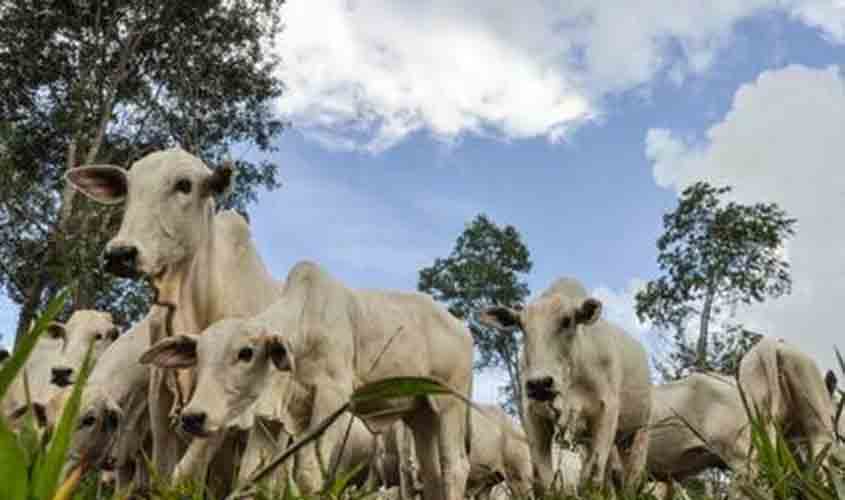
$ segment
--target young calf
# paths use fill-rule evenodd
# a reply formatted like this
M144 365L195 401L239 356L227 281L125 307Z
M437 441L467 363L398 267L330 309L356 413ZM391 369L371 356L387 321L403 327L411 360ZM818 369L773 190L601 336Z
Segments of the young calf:
M597 299L588 297L582 285L573 279L559 279L537 299L520 310L499 306L487 308L478 315L483 324L505 331L523 330L525 342L522 361L523 370L526 430L532 445L532 460L543 487L547 489L553 480L552 441L556 428L586 429L586 441L589 448L581 480L604 484L608 459L615 442L629 450L626 460L626 482L639 478L644 469L651 407L651 387L646 353L641 344L613 325L600 319L602 305Z
M469 397L472 365L472 340L467 328L427 296L415 293L350 290L313 263L301 262L290 271L280 300L252 319L227 319L213 324L202 336L184 335L163 339L142 356L142 361L169 368L197 367L197 390L181 414L183 429L199 436L217 432L257 400L266 385L270 370L290 371L293 380L310 392L310 426L323 420L348 401L354 390L364 384L393 376L430 376ZM384 430L400 417L413 431L425 483L425 499L462 500L469 467L465 451L467 409L463 402L451 396L434 396L409 400L378 402L365 410L369 428ZM304 453L296 471L302 489L308 494L319 489L319 464L314 453ZM342 422L328 429L315 450L323 457L330 457L345 428Z
M27 380L30 400L34 408L40 424L50 426L53 422L48 421L47 407L53 400L54 406L63 399L58 396L62 389L73 384L77 371L81 366L89 346L93 344L92 351L92 362L96 361L107 347L117 338L119 332L109 313L93 310L79 310L74 312L66 323L53 322L39 339L21 374L16 378L3 402L3 410L6 415L16 419L26 408L27 397L24 376ZM60 404L51 414L58 413L61 409Z

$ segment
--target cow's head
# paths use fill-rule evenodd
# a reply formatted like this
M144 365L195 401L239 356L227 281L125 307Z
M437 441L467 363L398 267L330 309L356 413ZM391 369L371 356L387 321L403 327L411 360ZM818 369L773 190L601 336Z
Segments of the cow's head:
M487 308L479 313L479 322L502 331L522 330L524 334L524 368L523 377L525 394L531 401L550 402L560 395L565 395L572 382L571 373L574 357L578 355L575 348L577 336L585 334L580 327L595 323L601 315L602 303L594 298L571 298L564 295L555 294L544 296L520 310L499 306Z
M112 454L110 453L121 434L119 430L125 415L119 406L106 395L99 394L94 397L85 397L81 406L76 430L73 437L70 455L72 460L79 460L84 458L87 463L100 467L109 468ZM130 436L126 435L123 439L142 439L143 436L134 435Z
M121 167L106 165L87 166L71 169L65 177L74 187L96 201L107 204L126 203L124 216L118 235L107 244L103 257L106 270L119 276L132 277L143 275L155 278L161 276L170 268L192 257L202 242L207 240L212 222L214 207L213 196L227 191L232 185L232 168L228 165L212 171L199 159L179 148L150 154L135 163L128 172Z
M108 313L91 310L80 310L73 313L67 323L63 324L56 323L51 327L57 329L55 335L61 335L64 339L64 346L59 357L50 366L50 380L52 384L62 388L73 384L76 376L83 363L88 348L93 342L92 353L92 362L99 358L103 351L118 337L119 331L112 321L112 316Z
M189 403L182 409L181 426L186 432L198 436L204 436L216 432L229 425L255 402L266 384L271 368L290 372L293 364L288 341L280 336L272 334L263 326L254 321L239 319L225 319L214 324L201 335L183 335L164 338L151 347L141 358L141 363L150 363L162 368L180 368L197 367L197 388Z
M39 406L43 410L53 396L59 392L60 388L51 383L51 368L61 362L67 339L65 325L58 322L50 323L46 330L38 339L23 368L29 392L29 398L34 406ZM20 393L14 402L17 406L10 408L10 413L22 415L27 411L25 394Z

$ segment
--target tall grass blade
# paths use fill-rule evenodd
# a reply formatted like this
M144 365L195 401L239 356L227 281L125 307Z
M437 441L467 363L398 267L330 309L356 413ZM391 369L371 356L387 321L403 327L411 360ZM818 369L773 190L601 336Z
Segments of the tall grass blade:
M26 461L26 456L17 441L15 434L8 428L4 422L0 421L0 483L2 483L3 497L12 500L26 500L28 492Z

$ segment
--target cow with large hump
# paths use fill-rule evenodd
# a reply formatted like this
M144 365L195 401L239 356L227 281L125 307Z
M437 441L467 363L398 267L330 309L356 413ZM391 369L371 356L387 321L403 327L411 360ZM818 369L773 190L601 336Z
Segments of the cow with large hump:
M787 440L804 445L814 458L826 447L835 443L835 431L834 426L835 410L828 386L817 364L813 359L781 339L764 337L741 360L739 368L739 382L753 410L766 419L768 434L773 437L776 428L780 429Z
M552 439L557 428L576 430L589 448L581 474L581 483L605 484L608 459L615 444L619 444L626 450L624 483L629 483L640 479L645 467L651 402L651 386L647 355L642 345L619 328L600 318L602 307L601 301L589 296L581 283L568 277L557 280L535 300L519 309L495 305L479 312L478 319L483 324L504 331L522 330L524 337L523 356L521 360L526 431L531 442L532 460L542 489L548 489L553 480Z
M425 294L349 289L312 262L300 262L290 270L281 298L263 313L250 319L227 319L214 324L202 336L182 335L161 340L142 356L144 361L171 368L197 366L199 382L196 391L182 413L184 427L199 435L217 432L259 396L271 370L289 371L294 380L310 391L310 425L323 420L347 402L355 389L366 383L394 376L424 376L436 379L468 397L472 373L472 337L465 326ZM400 418L412 429L424 481L424 499L462 499L469 470L465 447L467 406L454 396L431 396L411 399L380 401L359 410L370 429L382 433ZM316 492L322 485L318 456L330 457L345 428L342 419L328 429L314 449L297 456L296 479L304 493Z
M119 331L109 313L93 310L76 310L65 323L52 322L37 342L21 373L14 381L4 401L4 413L8 416L17 416L26 410L26 385L28 385L30 399L40 424L48 426L53 423L48 417L47 406L52 401L56 407L49 415L54 415L61 410L61 405L56 406L55 402L60 402L62 398L56 398L57 394L74 383L78 371L82 366L87 350L91 345L92 353L92 362L96 362L107 347L117 338Z
M69 170L67 180L77 189L98 202L109 204L125 203L125 211L118 234L108 242L104 254L104 264L107 270L119 276L148 279L157 291L159 303L173 306L172 329L179 332L202 332L211 324L224 318L250 317L266 309L280 294L280 286L269 274L255 248L247 221L232 210L216 213L214 198L225 194L233 185L233 168L228 165L212 170L198 158L178 148L148 154L133 164L130 170L108 165L85 166ZM162 474L202 481L212 457L225 438L221 434L193 440L184 455L180 439L169 425L172 410L178 411L179 400L190 395L193 385L191 372L181 371L174 388L167 383L164 372L156 370L151 374L149 406L153 439L153 459ZM157 327L151 329L151 344L170 332L166 314L160 313Z

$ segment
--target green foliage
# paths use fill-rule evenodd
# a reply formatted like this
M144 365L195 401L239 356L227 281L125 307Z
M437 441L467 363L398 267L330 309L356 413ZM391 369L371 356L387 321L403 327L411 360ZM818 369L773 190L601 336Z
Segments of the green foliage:
M731 187L715 187L705 182L697 182L682 192L677 209L663 217L664 232L657 242L658 254L657 261L663 276L649 282L636 296L636 313L641 321L649 321L659 330L671 332L677 347L670 361L679 377L692 368L727 371L734 366L725 366L719 358L734 359L736 350L745 349L753 337L734 339L742 325L730 325L734 330L724 329L717 343L710 341L710 326L715 317L732 314L736 306L757 303L789 293L791 288L789 265L783 254L784 243L794 234L794 221L776 203L760 203L745 205L723 199L731 192ZM693 348L687 341L685 333L691 321L698 319L699 338Z
M283 0L203 0L192 2L163 2L151 0L96 2L45 2L30 0L0 0L0 189L0 285L21 308L18 332L22 334L49 297L71 282L77 285L64 313L81 308L108 308L120 324L128 325L148 310L149 296L142 284L105 275L98 264L99 254L120 223L123 208L97 205L72 192L62 181L65 171L81 164L106 163L127 166L149 152L178 144L214 167L226 159L233 144L254 145L257 152L267 152L286 125L273 114L272 104L283 92L272 43L282 28L278 13ZM276 164L244 157L235 161L239 176L235 193L220 204L242 211L255 200L259 188L278 188Z
M480 214L467 225L448 257L436 259L433 265L419 270L418 290L432 295L434 299L445 304L451 313L460 319L467 320L480 356L476 361L475 369L503 368L507 371L510 382L505 404L511 415L516 413L519 397L519 368L518 364L519 338L516 333L502 333L483 326L471 320L474 313L482 308L493 305L515 306L522 303L530 293L524 276L533 268L529 252L516 228L509 225L500 227L484 214Z

